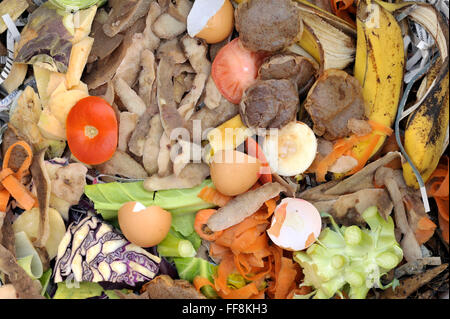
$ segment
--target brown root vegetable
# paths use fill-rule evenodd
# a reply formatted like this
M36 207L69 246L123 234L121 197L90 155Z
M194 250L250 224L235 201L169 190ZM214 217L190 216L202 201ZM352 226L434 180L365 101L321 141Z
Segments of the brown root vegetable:
M335 184L335 185L324 191L324 195L342 195L348 193L352 193L362 189L368 188L373 186L374 175L377 169L385 165L390 162L397 157L401 157L401 153L397 152L390 152L383 157L367 165L361 170L348 178L342 181Z
M117 0L113 1L110 1L111 10L108 18L106 22L103 26L103 29L106 35L110 37L114 37L117 34L127 29L132 25L139 19L145 16L148 12L152 1L150 0L138 0L122 1Z
M262 51L275 52L287 47L292 44L301 32L302 27L301 14L294 1L290 0L248 0L240 4L235 12L236 22L236 29L239 33L239 37L245 47L252 51Z
M116 77L113 81L116 94L118 95L122 102L129 112L134 113L140 116L144 114L147 107L146 105L134 90L120 77Z
M263 63L259 70L259 79L263 80L276 79L292 79L297 85L300 95L302 95L309 90L315 81L318 73L318 64L303 56L287 54L278 54L271 57Z
M132 38L125 38L121 45L111 54L105 58L96 62L92 67L92 70L88 73L84 79L85 83L88 85L89 89L94 89L112 80L115 74L117 69L121 63L127 53L128 48L132 45Z
M322 136L328 140L334 140L348 136L351 132L348 126L348 121L353 118L360 120L364 119L365 109L361 85L356 78L341 70L329 69L322 74L310 90L306 99L304 106L314 123L314 131L318 136Z
M404 253L404 258L409 262L422 258L422 251L413 231L409 224L403 200L403 196L395 177L396 173L394 170L386 167L380 167L375 174L375 183L380 186L385 185L394 204L395 222L396 227L400 230L403 235L403 237L400 243ZM397 175L402 176L400 171L398 171Z
M358 162L354 157L350 156L340 156L336 161L328 170L328 171L333 173L342 174L351 171L353 168L357 166Z
M400 281L400 285L395 288L395 290L389 288L380 295L381 299L405 299L415 292L421 287L428 283L444 271L448 269L448 264L442 264L442 265L435 267L424 272L411 277Z
M159 115L155 115L150 122L150 130L144 145L143 154L143 165L145 169L150 176L158 172L158 157L160 148L159 144L161 137L164 132Z
M156 78L156 68L155 57L151 50L146 49L142 52L140 66L141 64L142 69L139 76L139 95L140 97L148 107L153 103L152 99L153 93L153 88Z
M188 122L188 130L193 138L194 126L198 125L199 130L203 136L208 129L211 129L216 127L227 121L235 116L239 113L239 107L222 97L219 106L214 109L209 109L208 107L204 107L200 110L193 114L193 115Z
M187 58L180 44L180 42L178 38L173 38L175 39L167 40L163 41L157 50L156 55L157 58L160 59L164 56L165 57L171 58L174 63L178 65L178 64L182 64L186 62Z
M143 186L148 191L154 191L172 189L176 189L191 188L200 185L209 174L209 166L203 163L189 163L182 171L178 177L173 174L165 177L161 177L156 174L145 180Z
M178 20L172 16L168 13L162 13L158 18L153 25L152 28L155 35L162 39L173 39L180 35L186 31L187 26L186 22L182 22Z
M187 23L187 18L189 14L193 4L191 1L187 0L174 0L169 2L168 13L175 18L181 22L186 23Z
M292 81L283 79L281 80L259 80L256 82L245 91L240 104L240 114L245 125L252 128L280 128L284 126L295 119L300 103L296 86Z
M143 156L144 152L144 145L148 134L150 129L150 124L151 120L154 116L159 111L157 106L153 103L151 107L148 107L143 115L139 119L136 127L131 136L130 140L128 144L128 148L130 152L137 156Z
M54 170L53 176L50 177L51 181L51 185L52 193L59 198L63 199L67 202L72 205L76 205L80 200L83 194L86 183L86 175L88 170L83 164L77 163L72 163L68 165L62 166L56 164L51 164L47 162L46 164L47 172L50 165L55 165Z
M145 50L146 44L142 33L137 33L132 36L132 43L128 49L122 61L118 67L116 71L115 78L122 78L131 88L135 85L139 75L141 68L141 53Z
M147 49L153 52L157 49L160 44L160 40L154 33L152 29L152 26L156 20L161 14L162 12L161 8L157 2L153 1L150 6L150 7L146 20L146 26L143 32L144 37L144 41L146 44L146 49Z
M399 278L405 275L415 275L419 274L423 272L425 267L428 266L438 266L442 264L441 259L440 257L424 257L426 258L416 260L416 261L406 263L396 268L394 273L395 277L395 278Z
M180 104L178 111L185 119L189 119L194 112L198 101L203 92L207 80L210 74L211 68L211 63L207 58L207 47L206 42L191 38L190 36L186 35L181 40L181 45L185 54L196 73L193 83L192 89L190 91L183 99Z
M239 223L254 213L268 200L277 196L282 192L286 191L282 185L278 183L267 183L262 186L254 190L251 190L243 194L237 196L228 202L225 206L220 208L216 213L209 218L207 225L212 231L218 231L226 229Z
M7 128L2 137L2 142L1 146L2 150L2 154L5 154L9 147L17 142L25 139L20 134L16 128L10 123L9 123ZM17 171L20 167L28 155L24 149L20 147L15 147L12 151L8 165L13 171ZM27 140L26 143L30 144Z
M370 134L372 132L372 128L371 126L367 121L354 118L350 118L348 121L347 126L349 130L353 133L358 136L362 136Z
M6 300L9 299L18 299L18 294L16 290L12 284L8 284L6 285L0 286L0 299Z
M218 89L212 77L211 75L206 82L205 91L205 97L204 102L206 107L210 109L214 109L219 106L222 98L222 95Z
M0 245L3 245L7 250L11 252L14 257L15 257L15 238L14 231L12 226L13 222L13 220L15 217L12 211L7 211L9 212L0 212Z
M102 174L113 175L118 175L130 178L143 179L149 176L148 175L144 168L130 156L126 153L119 150L118 149L110 160L96 167Z
M119 128L119 132L118 149L124 152L126 152L128 148L128 143L131 136L136 127L138 120L139 116L137 114L128 112L122 112L120 113Z
M40 248L44 247L49 237L50 233L49 209L51 190L51 182L45 166L45 162L44 159L46 150L43 150L36 154L33 158L30 168L31 173L33 177L34 186L36 187L37 197L39 208L39 225L38 236L34 244L35 246Z
M143 287L149 299L206 299L206 297L195 289L195 287L186 280L174 280L166 275L160 275L155 278Z
M92 30L90 36L94 38L94 43L90 53L90 56L87 63L91 63L95 61L104 59L113 53L120 45L124 39L124 34L117 34L113 37L109 37L104 33L103 28L103 24L96 19L93 23Z
M161 120L164 130L168 137L171 137L171 134L174 130L186 127L186 123L182 116L178 112L176 103L174 99L174 87L172 79L175 68L175 64L171 58L163 56L160 61L157 68L157 100L161 118Z
M351 194L342 195L336 200L321 201L317 202L312 202L315 207L321 212L325 212L330 214L335 218L338 223L348 226L355 224L361 225L365 224L362 214L366 209L372 206L376 206L381 215L386 220L392 211L393 205L386 191L383 189L368 188Z
M173 164L172 166L171 155L172 142L170 139L167 135L168 134L163 133L159 142L159 151L157 160L158 168L158 176L161 177L166 177L172 174Z

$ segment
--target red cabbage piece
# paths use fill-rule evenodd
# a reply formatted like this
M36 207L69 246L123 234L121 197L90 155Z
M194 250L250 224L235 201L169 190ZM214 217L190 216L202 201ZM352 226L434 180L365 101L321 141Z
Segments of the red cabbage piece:
M109 282L128 285L134 287L152 279L157 275L161 261L160 257L154 255L128 241L116 230L110 225L105 223L96 216L88 216L77 223L73 222L69 227L59 246L58 253L55 264L54 279L56 283L68 280L80 282Z

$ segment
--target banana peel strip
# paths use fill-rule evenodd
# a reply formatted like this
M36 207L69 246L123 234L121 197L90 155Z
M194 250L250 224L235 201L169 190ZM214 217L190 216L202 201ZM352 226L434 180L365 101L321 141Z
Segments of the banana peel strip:
M437 60L437 56L435 56L434 59L428 62L425 67L420 70L413 78L408 84L406 88L399 104L394 130L397 143L404 158L411 166L419 184L422 199L426 213L430 212L430 207L428 199L426 187L420 173L414 165L412 161L408 155L402 143L400 135L400 129L399 125L403 114L404 108L408 99L409 94L412 88L414 83L425 74L426 74L431 67L433 63ZM424 97L428 96L425 93Z

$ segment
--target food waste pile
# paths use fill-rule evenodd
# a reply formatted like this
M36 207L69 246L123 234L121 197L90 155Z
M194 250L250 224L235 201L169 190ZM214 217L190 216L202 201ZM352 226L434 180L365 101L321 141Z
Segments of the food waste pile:
M319 0L4 0L0 2L0 258L0 299L448 299L449 287L449 1Z

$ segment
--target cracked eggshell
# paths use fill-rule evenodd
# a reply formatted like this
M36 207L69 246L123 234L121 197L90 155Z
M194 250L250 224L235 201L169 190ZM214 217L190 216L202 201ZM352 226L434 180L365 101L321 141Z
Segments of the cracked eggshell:
M304 200L296 198L284 198L277 207L273 216L271 226L267 231L270 238L276 245L286 250L295 251L304 250L313 244L320 235L322 224L321 216L317 209L310 203ZM285 209L285 216L283 219L283 209ZM279 235L276 229L279 228ZM281 226L276 224L281 222Z

